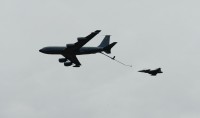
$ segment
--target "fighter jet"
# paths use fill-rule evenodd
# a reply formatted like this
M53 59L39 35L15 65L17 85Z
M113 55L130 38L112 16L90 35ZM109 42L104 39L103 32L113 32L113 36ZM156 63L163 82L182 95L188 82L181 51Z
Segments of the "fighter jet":
M146 69L148 70L141 70L137 72L141 72L151 74L151 76L155 76L159 73L163 73L161 70L161 68L158 68L154 70Z
M76 55L79 55L92 54L106 52L104 53L110 54L111 52L111 48L118 42L114 42L110 44L109 45L110 39L110 35L105 35L105 37L102 42L101 42L99 46L95 47L83 47L83 46L99 33L102 30L97 30L93 32L92 33L85 37L79 37L77 38L77 42L72 44L66 44L66 46L51 46L45 47L39 50L41 52L47 54L61 55L65 58L60 58L59 61L60 63L64 63L64 66L71 66L72 64L76 64L72 67L80 67L81 65L81 64L77 58Z

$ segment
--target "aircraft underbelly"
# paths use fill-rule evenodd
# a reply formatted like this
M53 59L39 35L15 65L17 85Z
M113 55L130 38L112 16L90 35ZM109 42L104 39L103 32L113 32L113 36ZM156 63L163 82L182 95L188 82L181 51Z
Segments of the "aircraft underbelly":
M80 53L76 55L81 55L92 54L96 54L94 53Z
M54 54L60 54L65 50L62 48L56 48L49 51L51 52L49 53Z
M60 54L64 51L65 47L58 47L48 46L50 47L45 47L41 49L40 48L40 52L47 54Z
M93 48L95 49L89 49L85 48L87 49L80 49L78 53L77 54L77 55L90 54L94 54L99 52L103 50L96 48L97 49Z
M90 54L94 54L98 52L96 51L91 51L89 52L85 51L87 52L81 51L83 52L78 52L77 55L79 55Z

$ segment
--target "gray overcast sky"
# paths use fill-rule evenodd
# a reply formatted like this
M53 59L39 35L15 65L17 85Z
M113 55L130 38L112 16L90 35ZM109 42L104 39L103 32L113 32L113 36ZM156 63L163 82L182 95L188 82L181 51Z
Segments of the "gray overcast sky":
M199 0L97 0L86 0L82 1L74 0L0 0L0 52L1 56L0 67L0 118L107 118L200 118L200 78L199 74L200 68L200 13ZM78 57L82 64L81 68L67 68L57 61L62 56L55 56L45 55L37 51L44 46L57 45L63 46L68 43L74 43L77 37L85 36L98 29L103 31L86 45L94 46L99 45L105 34L112 34L111 41L116 41L119 43L112 49L112 54L118 59L133 65L133 68L127 68L99 54ZM164 73L154 77L137 72L138 70L148 68L154 69L162 66Z

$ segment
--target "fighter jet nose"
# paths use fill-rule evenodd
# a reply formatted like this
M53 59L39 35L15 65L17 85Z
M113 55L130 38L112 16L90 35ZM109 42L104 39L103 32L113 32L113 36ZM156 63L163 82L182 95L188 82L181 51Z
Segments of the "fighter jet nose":
M137 71L140 72L145 72L143 70L139 70L141 71Z
M42 48L41 50L40 48L39 52L44 53Z

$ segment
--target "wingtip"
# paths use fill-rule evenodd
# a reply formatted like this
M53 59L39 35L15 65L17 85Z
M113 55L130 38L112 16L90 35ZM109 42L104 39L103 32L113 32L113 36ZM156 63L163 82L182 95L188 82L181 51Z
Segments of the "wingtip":
M98 33L102 31L101 30L97 30L94 32Z
M114 45L118 43L119 42L113 42Z

